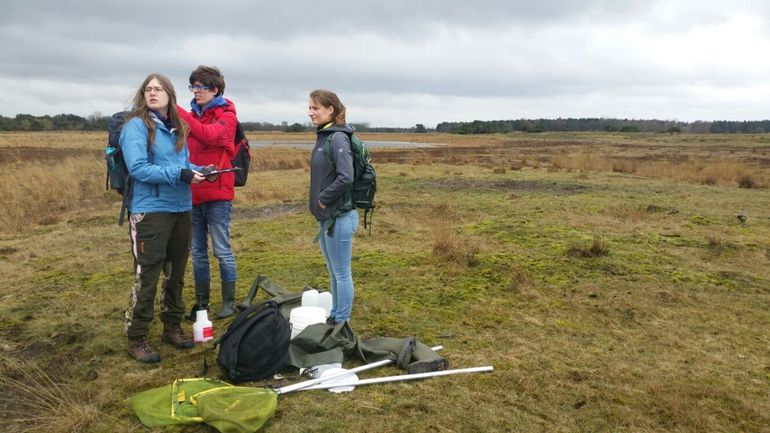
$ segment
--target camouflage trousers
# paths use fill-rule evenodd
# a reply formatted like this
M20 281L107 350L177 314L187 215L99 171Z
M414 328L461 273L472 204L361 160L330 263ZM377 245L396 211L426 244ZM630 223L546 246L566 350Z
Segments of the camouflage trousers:
M159 317L163 323L181 323L185 310L182 294L185 270L190 252L191 232L191 212L173 213L156 212L158 213L136 213L130 215L130 233L134 263L134 282L129 293L129 304L125 314L124 332L127 337L134 338L146 336L154 315L154 307L158 282L162 273L163 279L161 294L159 298L160 309Z

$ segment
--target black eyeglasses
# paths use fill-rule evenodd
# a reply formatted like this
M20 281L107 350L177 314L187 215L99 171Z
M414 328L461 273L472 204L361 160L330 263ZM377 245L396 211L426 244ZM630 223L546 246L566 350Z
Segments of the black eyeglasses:
M207 90L211 89L207 86L201 85L189 85L188 88L189 90L194 92L195 91Z

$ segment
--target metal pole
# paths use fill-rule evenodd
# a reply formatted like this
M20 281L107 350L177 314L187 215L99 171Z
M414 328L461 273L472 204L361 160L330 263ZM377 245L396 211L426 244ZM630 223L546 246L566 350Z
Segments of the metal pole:
M346 370L331 374L325 377L321 377L282 387L275 390L279 395L307 388L325 381L350 374L375 368L389 364L395 361L388 359L383 360L367 364L348 370ZM443 349L443 346L436 346L431 348L432 350L437 351Z
M420 379L447 375L493 371L495 369L491 366L484 366L482 367L476 367L460 369L446 370L432 372L389 376L361 380L342 383L319 383L302 389L306 390L325 389L350 386L358 386L371 384L404 381Z

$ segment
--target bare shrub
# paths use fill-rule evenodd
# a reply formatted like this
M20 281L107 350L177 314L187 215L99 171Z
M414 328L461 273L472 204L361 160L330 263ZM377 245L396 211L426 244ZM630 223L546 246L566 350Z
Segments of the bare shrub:
M741 188L749 189L758 188L758 184L751 175L747 174L743 174L745 175L740 176L737 183L738 187Z
M475 239L469 236L464 236L457 227L456 218L456 214L452 206L449 202L443 202L431 207L428 213L433 220L438 222L431 226L431 247L433 255L449 263L463 267L470 267L478 264L478 260L477 255L481 252L482 248L481 244Z
M714 234L707 236L707 242L708 248L717 252L721 251L725 248L725 244L721 236L717 234Z
M554 155L551 159L551 164L555 167L563 169L571 169L583 171L609 171L612 166L611 162L597 155L583 152L578 152L576 153Z
M533 282L531 277L527 271L520 266L516 265L511 268L510 276L511 280L510 285L511 290L518 291L531 288L533 287Z
M617 160L612 162L612 172L623 173L636 173L637 169L636 164L632 161L621 160Z
M583 243L572 243L568 248L566 252L567 255L573 257L584 258L601 257L609 254L609 250L602 239L598 236L595 236L590 244L586 245Z
M481 251L481 247L479 243L469 238L464 238L459 234L454 232L451 227L441 226L436 229L433 234L432 247L432 251L435 256L449 263L466 267L471 267L478 264L478 255Z

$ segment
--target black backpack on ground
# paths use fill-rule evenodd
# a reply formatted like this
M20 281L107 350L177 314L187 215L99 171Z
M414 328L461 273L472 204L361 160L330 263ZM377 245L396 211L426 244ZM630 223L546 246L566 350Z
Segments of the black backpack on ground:
M290 326L288 320L281 315L276 302L269 300L251 306L242 312L238 316L230 325L227 330L215 343L214 347L219 346L219 352L217 358L217 363L224 376L230 381L234 383L260 380L268 378L286 366L288 362L288 353L290 338Z

